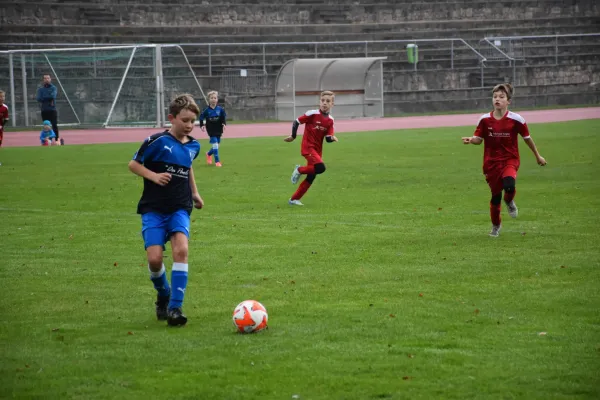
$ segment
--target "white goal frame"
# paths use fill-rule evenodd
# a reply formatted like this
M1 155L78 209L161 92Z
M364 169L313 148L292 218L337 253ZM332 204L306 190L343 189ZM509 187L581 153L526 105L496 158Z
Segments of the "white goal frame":
M78 114L70 93L66 90L61 79L61 73L57 71L49 55L60 53L73 54L75 58L78 53L93 54L112 50L130 52L128 61L120 80L119 85L112 99L109 111L101 125L105 128L141 127L145 126L158 127L165 127L171 125L167 119L167 111L168 105L165 101L165 78L163 68L164 49L173 49L179 52L205 103L208 104L208 100L187 56L181 46L174 44L144 44L142 45L130 45L82 47L27 49L0 51L0 56L8 56L9 76L10 105L12 126L30 126L39 124L31 124L29 99L30 95L28 85L27 57L34 55L45 59L59 92L59 96L64 98L74 117L74 121L64 123L59 121L59 125L80 126L86 124L82 116ZM153 49L154 74L151 78L154 82L154 93L148 93L147 98L153 98L156 103L156 113L151 124L147 125L141 125L132 120L132 125L113 125L110 121L114 114L131 67L138 52L142 49ZM20 64L21 80L20 94L22 105L17 108L16 95L16 90L19 78L16 73L19 69L16 64ZM18 113L23 113L19 118ZM190 91L189 87L186 91Z

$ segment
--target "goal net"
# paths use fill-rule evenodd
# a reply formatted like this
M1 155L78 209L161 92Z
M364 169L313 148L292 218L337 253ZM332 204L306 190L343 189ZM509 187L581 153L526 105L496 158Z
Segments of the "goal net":
M59 125L119 127L165 126L168 104L174 95L185 92L192 93L201 107L205 101L202 89L187 58L179 46L165 45L140 45L136 46L119 46L11 51L12 74L9 78L15 94L15 109L24 109L18 125L40 125L41 121L36 95L44 74L50 74L57 89L56 105L58 112Z

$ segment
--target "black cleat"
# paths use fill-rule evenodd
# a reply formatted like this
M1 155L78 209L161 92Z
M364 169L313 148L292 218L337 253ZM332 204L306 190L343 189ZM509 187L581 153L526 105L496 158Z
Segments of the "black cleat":
M170 299L170 296L163 296L157 295L157 301L155 302L156 308L156 315L158 320L162 321L167 320L168 316L168 312L167 310Z
M187 318L182 312L180 308L174 308L168 310L168 315L167 322L169 326L182 326L186 324L187 322Z

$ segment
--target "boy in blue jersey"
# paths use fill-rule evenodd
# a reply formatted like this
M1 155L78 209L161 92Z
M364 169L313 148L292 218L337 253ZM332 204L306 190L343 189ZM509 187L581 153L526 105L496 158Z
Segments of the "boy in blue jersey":
M171 129L148 137L129 163L129 171L144 178L144 190L136 211L142 216L142 233L147 254L151 281L157 291L156 314L159 320L167 320L168 325L173 326L186 325L187 317L181 312L188 278L188 243L192 206L200 210L204 204L196 185L192 165L200 150L200 144L190 135L200 111L191 95L183 94L175 98L170 105L168 118L172 125ZM167 280L163 257L166 241L171 241L173 260L171 279L172 291Z
M218 99L218 92L214 91L208 92L209 106L202 113L199 118L199 124L202 131L206 131L210 139L211 148L209 152L206 153L207 164L212 164L212 157L214 154L215 164L217 167L221 167L219 152L219 145L221 141L221 137L226 127L226 114L224 109L217 105ZM206 130L204 126L204 120L206 120Z

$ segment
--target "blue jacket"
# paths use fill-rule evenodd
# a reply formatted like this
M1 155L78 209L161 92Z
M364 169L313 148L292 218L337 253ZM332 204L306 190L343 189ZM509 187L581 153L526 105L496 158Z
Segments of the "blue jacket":
M57 88L52 84L44 85L38 88L37 93L37 100L40 104L41 108L41 111L52 111L56 110L55 102L57 94Z
M40 140L43 145L47 139L55 139L56 137L56 136L53 130L46 131L42 130L40 136Z

